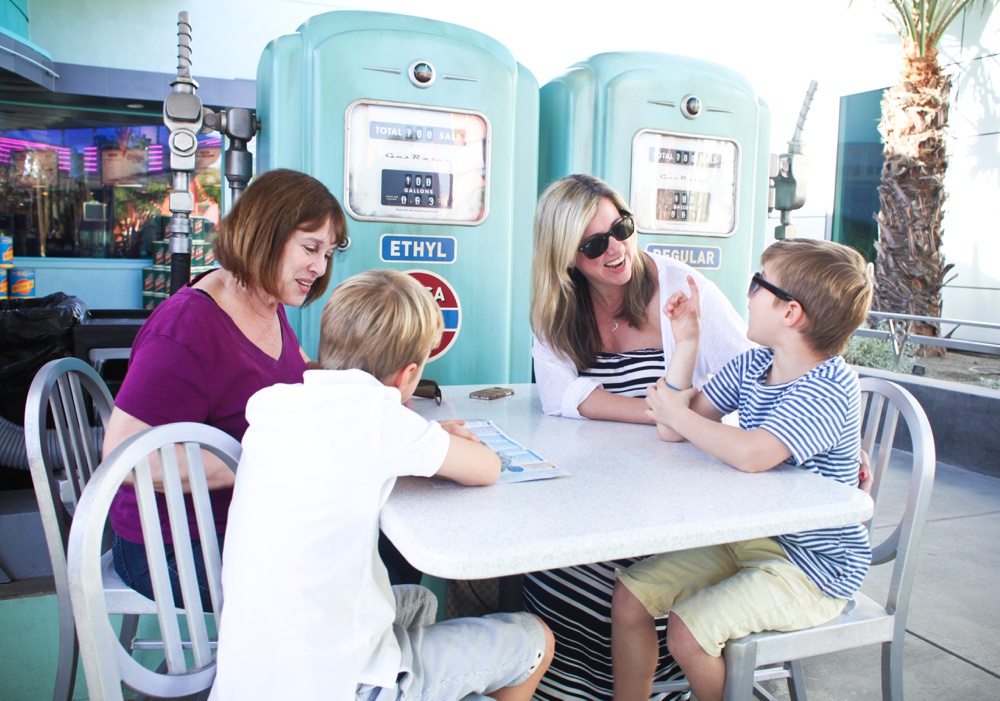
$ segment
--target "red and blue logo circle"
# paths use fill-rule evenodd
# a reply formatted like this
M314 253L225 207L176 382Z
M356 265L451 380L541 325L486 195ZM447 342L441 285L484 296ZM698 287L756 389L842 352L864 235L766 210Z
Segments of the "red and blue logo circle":
M440 344L429 354L429 361L439 357L449 350L457 338L461 324L461 306L457 294L447 280L437 274L424 270L410 270L406 272L428 290L441 309L444 321L444 330Z

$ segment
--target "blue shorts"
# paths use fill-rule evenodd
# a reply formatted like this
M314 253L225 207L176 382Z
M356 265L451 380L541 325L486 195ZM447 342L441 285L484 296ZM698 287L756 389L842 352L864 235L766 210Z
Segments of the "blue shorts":
M400 671L396 686L391 689L359 684L356 696L357 701L416 701L422 699L482 699L498 689L523 683L537 668L544 656L546 644L545 630L535 615L524 613L499 613L476 618L458 618L428 625L413 624L407 627L413 617L398 616L394 631L402 653Z
M112 553L115 570L126 585L150 599L154 599L150 572L144 544L131 542L114 533L112 543ZM192 542L195 568L203 610L207 612L212 612L212 605L201 547L198 539ZM175 603L178 608L183 608L184 604L180 589L179 577L173 545L165 543L166 560ZM220 553L223 549L224 535L217 535Z

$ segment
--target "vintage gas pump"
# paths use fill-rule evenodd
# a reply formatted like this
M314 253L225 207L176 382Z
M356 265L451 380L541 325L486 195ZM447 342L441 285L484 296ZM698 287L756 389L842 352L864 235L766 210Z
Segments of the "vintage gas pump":
M467 28L422 18L376 12L336 11L311 18L294 33L276 38L265 48L258 67L259 171L282 167L308 172L325 183L345 207L352 246L334 256L333 284L368 268L394 268L411 274L428 288L440 304L447 326L441 345L433 351L425 375L447 384L529 381L531 369L528 305L532 218L536 196L538 90L536 80L496 40ZM306 309L288 309L288 316L307 354L316 354L322 300Z
M241 107L217 112L203 106L196 94L198 84L191 76L191 28L189 12L180 12L178 20L178 63L177 76L171 84L173 89L164 100L163 111L164 123L170 132L170 165L172 173L172 190L168 200L172 215L168 226L171 267L170 295L180 289L190 278L192 222L189 217L194 210L194 197L190 189L191 175L195 169L198 134L217 131L227 137L229 142L224 161L224 174L230 186L232 201L236 202L252 176L252 157L246 147L258 129L253 111Z
M814 79L810 84L803 102L792 139L788 143L788 152L771 157L770 175L769 212L777 209L780 213L780 223L775 229L775 239L794 238L797 230L791 222L790 212L803 206L807 195L807 177L808 160L803 151L802 135L807 115L817 87L817 83Z
M600 54L571 67L569 71L541 88L539 189L572 172L595 173L621 192L631 204L643 250L683 259L718 284L739 311L745 309L746 282L765 245L769 186L769 149L770 111L745 78L731 69L713 63L675 55L637 52Z

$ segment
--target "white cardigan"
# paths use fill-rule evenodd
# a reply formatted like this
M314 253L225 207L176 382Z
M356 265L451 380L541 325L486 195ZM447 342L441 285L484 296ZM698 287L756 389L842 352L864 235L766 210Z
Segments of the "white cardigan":
M686 264L671 258L655 254L649 256L656 265L659 285L659 309L661 310L670 296L678 290L688 292L687 276L692 275L700 292L702 325L699 353L694 372L694 386L700 386L734 357L754 346L746 337L746 323L715 284ZM536 380L544 412L549 415L581 419L578 407L600 383L589 377L581 377L572 361L560 357L546 344L535 337L532 351ZM660 324L665 358L664 375L675 345L669 320L663 317Z

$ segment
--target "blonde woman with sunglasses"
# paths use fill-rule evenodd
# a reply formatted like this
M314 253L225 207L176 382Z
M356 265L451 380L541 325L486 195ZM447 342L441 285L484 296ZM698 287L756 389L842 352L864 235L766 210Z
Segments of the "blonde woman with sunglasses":
M751 345L746 338L746 324L715 284L686 264L671 258L647 255L638 248L633 218L624 199L602 180L589 175L575 174L553 183L542 195L537 206L534 226L531 319L535 340L533 351L536 379L546 414L649 424L644 399L646 387L665 375L674 346L674 338L661 310L674 291L688 292L687 276L693 276L701 295L704 336L693 376L697 385Z
M693 374L695 384L701 384L733 358L751 347L744 321L717 287L688 265L669 257L647 255L638 248L633 218L624 199L606 183L591 175L575 174L553 183L541 196L535 214L531 310L535 375L545 413L567 417L653 424L646 414L645 389L665 375L675 345L670 325L661 310L674 292L690 293L688 277L694 279L702 304L702 339ZM615 567L626 568L635 560L630 559L525 575L525 607L548 623L556 636L556 657L536 693L538 699L611 699L610 607ZM661 643L658 680L681 674ZM661 641L665 633L665 620L657 622ZM651 428L649 440L657 439Z

